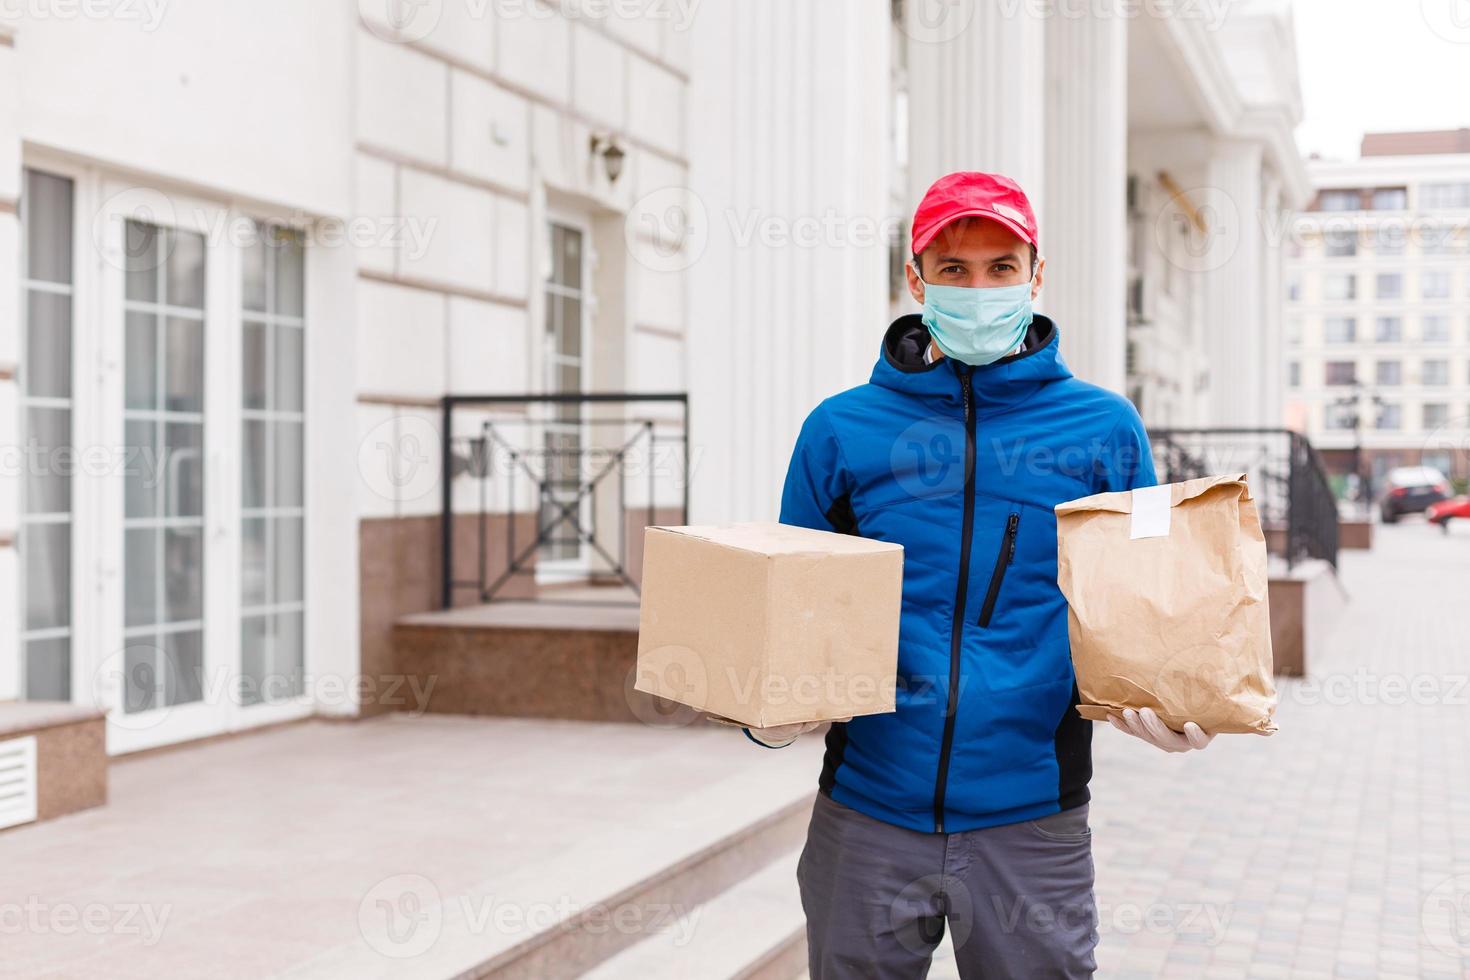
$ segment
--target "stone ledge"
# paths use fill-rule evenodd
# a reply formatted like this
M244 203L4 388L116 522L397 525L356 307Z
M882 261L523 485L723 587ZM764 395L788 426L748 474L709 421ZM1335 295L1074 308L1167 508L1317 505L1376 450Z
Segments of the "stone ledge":
M105 804L107 800L106 716L100 711L63 702L2 702L0 706L0 741L32 735L36 738L37 766L37 822Z

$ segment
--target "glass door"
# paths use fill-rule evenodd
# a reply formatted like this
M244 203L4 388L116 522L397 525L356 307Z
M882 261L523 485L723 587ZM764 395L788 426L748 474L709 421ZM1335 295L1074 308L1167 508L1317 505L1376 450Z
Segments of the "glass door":
M123 522L123 663L122 712L136 714L203 702L205 695L205 446L206 248L203 234L129 219L124 223L124 396L122 409L124 444L136 463L125 468Z
M584 469L583 458L586 447L582 403L572 402L553 405L542 432L547 494L541 505L541 526L555 524L538 557L538 581L554 581L586 577L587 565L578 526L589 529L591 505L585 497L577 505ZM545 282L545 340L546 388L549 393L572 394L583 392L589 291L585 229L572 222L553 220L548 227L550 254ZM556 520L570 506L576 519Z

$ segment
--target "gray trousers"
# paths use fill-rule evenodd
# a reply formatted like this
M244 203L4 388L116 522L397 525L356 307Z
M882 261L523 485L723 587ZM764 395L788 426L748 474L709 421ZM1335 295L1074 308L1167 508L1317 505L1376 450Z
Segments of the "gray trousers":
M1086 805L1031 821L951 834L922 833L878 821L818 794L797 872L806 919L811 980L846 980L850 978L924 978L946 926L950 929L960 974L964 979L1090 977L1096 969L1097 913L1093 892L1094 873Z

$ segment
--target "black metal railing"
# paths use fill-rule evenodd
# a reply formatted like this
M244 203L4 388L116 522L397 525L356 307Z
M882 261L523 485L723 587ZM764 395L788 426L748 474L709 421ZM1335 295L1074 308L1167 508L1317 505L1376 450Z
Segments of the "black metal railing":
M1262 428L1161 428L1148 430L1160 482L1176 482L1211 475L1246 471L1268 543L1273 534L1281 536L1278 548L1290 568L1304 559L1319 559L1338 566L1338 508L1322 459L1306 437L1288 429Z
M629 518L640 511L647 524L655 524L660 496L677 495L680 524L686 523L689 510L689 409L687 393L614 393L447 396L442 401L441 561L442 607L451 608L458 589L474 588L482 602L491 602L519 576L535 575L539 555L586 552L600 578L610 577L638 594L638 582L629 570ZM463 520L467 509L475 523L475 578L456 577L456 511ZM534 485L535 532L528 539L517 534L517 512L526 483ZM599 531L599 491L615 493L615 537ZM504 558L492 573L491 519L504 514ZM637 507L628 506L630 479L646 476L645 501ZM677 418L662 417L651 410L629 414L628 407L641 404L678 406ZM456 491L467 479L475 484L473 506L456 506ZM538 599L595 604L626 604L535 593ZM672 449L678 458L671 472L660 452ZM469 412L485 415L465 424Z

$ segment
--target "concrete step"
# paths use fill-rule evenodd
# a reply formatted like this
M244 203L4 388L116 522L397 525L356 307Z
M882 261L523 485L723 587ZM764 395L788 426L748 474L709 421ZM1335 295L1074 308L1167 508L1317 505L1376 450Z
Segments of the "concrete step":
M806 968L805 924L795 877L799 847L782 854L765 868L689 912L688 916L667 926L584 975L584 980L683 980L693 976L710 980L790 980Z
M632 689L638 638L638 606L634 605L580 605L541 601L508 601L415 615L399 618L391 631L395 669L429 693L423 710L438 713L598 721L655 722L677 710L675 706Z
M647 867L645 876L612 893L588 898L569 917L523 938L518 944L461 976L535 980L553 976L577 976L667 928L682 936L698 924L697 911L711 900L768 868L774 861L798 848L804 837L814 793L807 791L773 802L759 817L714 839L693 853L678 857L663 867ZM673 975L700 976L705 974L675 971Z

